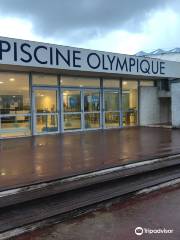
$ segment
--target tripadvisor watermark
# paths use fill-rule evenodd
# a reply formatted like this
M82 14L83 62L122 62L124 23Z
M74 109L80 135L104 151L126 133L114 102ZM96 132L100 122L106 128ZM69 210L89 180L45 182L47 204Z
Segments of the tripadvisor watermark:
M172 229L161 228L153 229L148 228L136 227L135 230L135 234L139 236L143 235L144 234L172 234L174 230Z

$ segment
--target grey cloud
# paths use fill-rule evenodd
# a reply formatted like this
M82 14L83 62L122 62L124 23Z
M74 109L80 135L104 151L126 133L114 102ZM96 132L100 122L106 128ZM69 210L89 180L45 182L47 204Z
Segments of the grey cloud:
M50 0L31 0L27 1L23 0L0 0L0 11L1 15L19 17L30 20L32 21L34 28L34 32L47 37L55 37L61 39L72 39L75 41L85 40L107 32L125 27L131 29L138 29L138 24L142 21L148 12L159 7L164 7L168 0L101 0Z

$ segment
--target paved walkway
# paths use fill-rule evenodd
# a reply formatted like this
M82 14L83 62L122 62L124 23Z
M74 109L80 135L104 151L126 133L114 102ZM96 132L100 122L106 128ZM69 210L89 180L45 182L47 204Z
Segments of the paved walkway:
M163 128L155 128L135 127L137 128L132 128L117 130L103 130L79 133L70 133L55 135L42 136L3 140L0 141L0 190L8 189L20 186L63 178L79 174L107 168L160 157L180 153L180 130L175 130Z
M145 240L147 239L152 240L156 239L159 240L180 240L180 230L179 226L180 220L180 185L176 188L169 188L143 196L127 200L103 209L84 216L61 223L48 228L36 231L32 233L23 235L14 239L15 240L91 240L95 239L102 240L134 240L138 239ZM143 228L143 233L140 237L134 233L137 226ZM168 231L170 233L152 233L152 230L160 231L160 229ZM145 233L145 228L151 230L151 233Z

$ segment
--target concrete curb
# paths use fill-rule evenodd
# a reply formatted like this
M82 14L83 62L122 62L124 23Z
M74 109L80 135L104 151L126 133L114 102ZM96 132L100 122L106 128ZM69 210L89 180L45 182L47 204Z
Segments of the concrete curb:
M36 223L30 224L29 225L17 228L14 229L3 233L0 233L0 240L4 240L15 237L19 235L34 231L43 227L48 227L52 225L52 224L56 224L61 222L63 221L62 218L58 218L56 215L55 217L51 219L47 219ZM163 189L174 186L175 187L179 185L180 183L180 178L177 178L154 186L148 187L138 191L133 192L131 195L127 195L125 199L128 198L132 198L148 194L152 192L159 191L157 190ZM103 207L105 206L101 204L100 206L95 209L93 208L82 211L72 213L72 217L74 218L95 210ZM122 200L125 200L122 198L121 196Z
M180 164L180 154L171 156L159 158L145 161L138 162L130 164L98 171L93 172L63 179L27 186L9 190L1 191L0 194L0 208L4 207L40 198L45 197L56 194L69 191L71 190L89 186L95 184L104 182L135 175L142 173L149 172L154 170L176 165Z

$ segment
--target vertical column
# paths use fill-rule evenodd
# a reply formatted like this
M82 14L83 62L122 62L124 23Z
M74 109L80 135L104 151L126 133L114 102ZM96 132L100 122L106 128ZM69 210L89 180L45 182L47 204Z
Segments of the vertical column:
M104 127L104 108L103 110L104 106L103 101L104 101L104 97L103 94L104 96L103 87L103 78L100 78L100 94L101 100L100 104L101 102L100 111L100 119L101 119L100 123L102 130Z
M160 123L160 105L158 97L158 89L157 87L143 86L141 87L140 88L140 92L139 97L140 95L139 104L139 122L141 126L147 125L156 124Z
M122 100L123 102L122 93L122 79L120 79L120 86L119 84L120 90L120 110L119 108L120 112L120 128L124 127L123 126L123 116L122 105L123 107Z
M62 129L62 115L61 100L61 75L57 75L58 92L58 98L57 96L58 106L58 120L59 128L59 132L60 132L64 131Z
M180 79L173 79L175 80L171 80L171 98L172 98L171 102L172 118L172 126L178 128L180 128Z
M31 135L34 135L34 107L33 102L34 104L33 97L33 93L32 84L33 86L32 81L32 74L30 71L29 76L29 88L30 104L30 116L31 114L30 121L31 121L30 125L31 131Z

